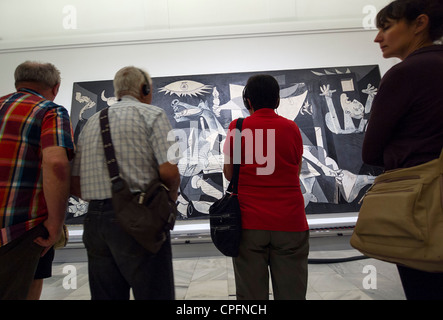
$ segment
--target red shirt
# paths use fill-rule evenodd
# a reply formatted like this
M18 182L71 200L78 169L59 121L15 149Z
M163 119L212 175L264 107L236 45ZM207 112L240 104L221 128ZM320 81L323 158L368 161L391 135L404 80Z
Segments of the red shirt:
M238 195L241 209L243 229L282 231L294 232L305 231L309 229L304 208L304 200L300 188L299 171L303 150L302 138L298 127L294 122L276 114L274 110L266 108L258 110L244 120L242 134L242 162L240 168ZM233 120L230 125L223 152L232 158L233 135L237 120Z

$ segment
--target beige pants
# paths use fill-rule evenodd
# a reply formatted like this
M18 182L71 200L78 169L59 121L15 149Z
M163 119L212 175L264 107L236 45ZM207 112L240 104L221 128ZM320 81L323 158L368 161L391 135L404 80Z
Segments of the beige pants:
M237 300L269 300L269 272L270 270L271 276L274 299L279 300L304 300L306 295L307 286L309 241L309 231L301 232L288 232L257 230L243 230L239 256L233 259L235 275Z

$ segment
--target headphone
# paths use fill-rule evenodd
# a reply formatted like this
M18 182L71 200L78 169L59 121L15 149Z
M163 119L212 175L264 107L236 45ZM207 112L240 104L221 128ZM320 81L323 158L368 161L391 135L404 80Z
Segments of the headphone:
M140 69L138 69L142 74L145 80L145 83L142 88L142 93L146 96L150 94L150 85L147 77L145 73Z
M247 110L253 109L252 108L252 107L249 102L248 99L247 84L244 88L242 96L243 100L243 102Z

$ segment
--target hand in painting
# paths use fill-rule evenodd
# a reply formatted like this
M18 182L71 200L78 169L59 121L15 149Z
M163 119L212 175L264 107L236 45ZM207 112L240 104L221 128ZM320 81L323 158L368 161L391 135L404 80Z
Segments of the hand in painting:
M361 91L366 94L367 94L373 98L377 93L377 88L370 84L368 84L367 88Z
M320 87L320 89L322 93L319 95L331 98L333 96L331 95L337 91L335 90L330 90L330 85L324 85Z

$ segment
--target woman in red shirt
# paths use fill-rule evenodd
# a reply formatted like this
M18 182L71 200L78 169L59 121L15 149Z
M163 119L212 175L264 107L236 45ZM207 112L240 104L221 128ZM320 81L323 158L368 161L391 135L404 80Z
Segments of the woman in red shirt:
M279 104L279 85L273 77L266 75L257 75L249 79L244 91L244 102L251 115L244 120L242 132L242 159L239 177L238 194L242 215L242 224L243 230L239 256L233 259L238 299L257 299L264 300L269 298L269 269L270 269L275 299L305 299L307 284L307 260L309 249L309 232L299 178L303 149L302 138L298 127L294 122L276 114L275 110ZM230 125L224 149L225 157L224 174L229 181L232 177L233 165L233 135L237 123L235 119Z

